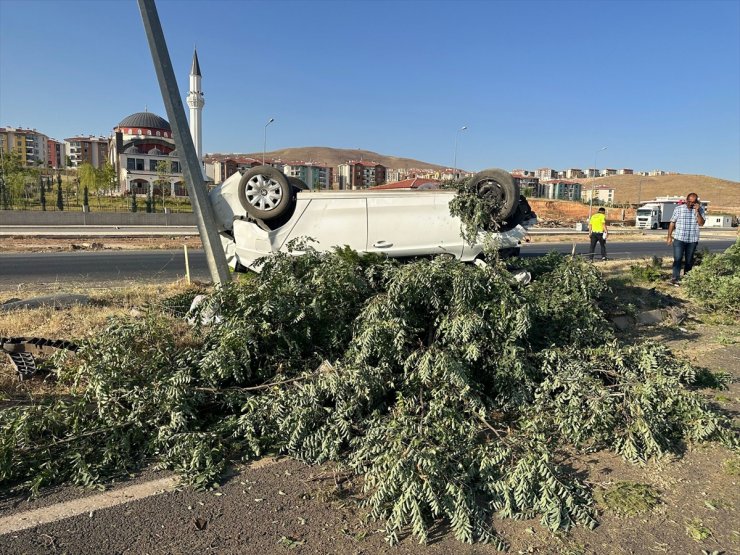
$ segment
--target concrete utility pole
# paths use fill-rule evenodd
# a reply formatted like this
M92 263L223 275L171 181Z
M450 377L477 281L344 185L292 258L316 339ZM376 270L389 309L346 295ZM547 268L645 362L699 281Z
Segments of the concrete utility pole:
M203 178L202 170L189 129L171 61L154 0L137 0L140 10L161 92L177 149L184 164L182 168L188 193L190 197L199 232L204 248L212 281L219 286L231 282L231 277L217 229L214 215L207 193Z

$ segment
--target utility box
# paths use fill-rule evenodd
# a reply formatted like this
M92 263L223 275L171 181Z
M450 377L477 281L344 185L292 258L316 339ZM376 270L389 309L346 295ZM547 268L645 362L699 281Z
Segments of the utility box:
M581 222L577 222L575 225L575 230L578 231L587 231L588 229L588 225L585 223Z

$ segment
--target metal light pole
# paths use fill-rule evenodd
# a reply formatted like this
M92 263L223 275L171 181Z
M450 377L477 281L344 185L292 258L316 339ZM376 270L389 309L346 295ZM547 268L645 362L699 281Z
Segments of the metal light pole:
M455 138L454 156L453 161L453 179L456 179L456 175L457 165L456 161L457 157L457 151L459 135L461 131L467 130L468 126L464 126L457 130Z
M262 165L266 164L265 163L266 144L267 136L267 127L276 120L273 119L275 118L270 118L270 120L265 124L264 129L263 153L262 161Z
M231 277L219 235L215 218L204 181L202 166L195 150L168 50L154 0L137 0L143 22L163 100L182 165L182 169L202 243L204 248L211 278L214 284L221 285L231 282Z
M597 160L599 152L606 150L608 148L605 146L600 149L596 151L594 161L595 159L594 166L594 174L592 178L592 185L590 198L589 211L589 222L592 214L593 199L595 187L595 183L596 173L598 171L597 166Z

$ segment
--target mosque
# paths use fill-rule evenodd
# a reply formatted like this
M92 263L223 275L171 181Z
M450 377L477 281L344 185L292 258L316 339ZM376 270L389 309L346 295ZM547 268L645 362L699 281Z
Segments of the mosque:
M133 194L144 195L151 191L154 196L162 194L162 189L171 196L187 196L181 164L169 122L156 114L146 111L132 114L124 118L114 127L109 146L109 160L115 168L118 179L117 192L122 195ZM195 50L190 75L190 89L187 100L190 111L190 129L198 159L202 161L202 130L201 123L202 109L205 103L201 86L201 74L197 54Z

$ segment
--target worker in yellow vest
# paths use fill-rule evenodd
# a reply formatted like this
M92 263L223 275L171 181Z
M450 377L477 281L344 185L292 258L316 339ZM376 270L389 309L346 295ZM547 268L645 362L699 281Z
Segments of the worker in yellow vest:
M597 242L600 244L602 260L607 261L606 248L606 241L608 232L606 222L605 208L601 207L598 212L591 216L589 223L590 249L589 252L590 260L593 261L595 249Z

